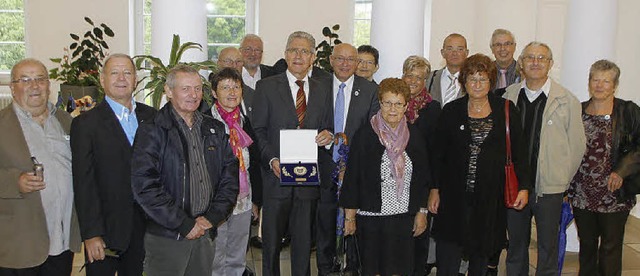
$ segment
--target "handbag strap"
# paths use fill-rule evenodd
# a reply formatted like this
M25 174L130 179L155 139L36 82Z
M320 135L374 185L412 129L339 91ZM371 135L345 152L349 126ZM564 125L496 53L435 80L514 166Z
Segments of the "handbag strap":
M511 102L507 99L505 99L505 119L506 139L506 149L507 165L510 165L512 162L511 150L510 131L510 113L509 102Z

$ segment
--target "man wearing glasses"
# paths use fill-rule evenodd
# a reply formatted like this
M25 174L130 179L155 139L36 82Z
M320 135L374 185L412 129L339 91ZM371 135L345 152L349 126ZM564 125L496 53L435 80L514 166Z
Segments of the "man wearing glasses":
M43 63L34 59L23 59L11 69L11 82L9 86L13 97L13 103L0 111L0 128L3 132L0 144L0 275L71 275L74 252L80 252L80 238L77 219L73 205L73 193L69 136L71 118L69 114L55 107L48 101L50 93L47 70ZM43 166L45 170L36 170L36 165Z
M262 64L263 44L262 39L258 36L254 34L247 34L243 39L240 45L240 51L241 51L244 63L242 74L244 84L254 89L256 88L256 84L258 80L274 75L276 74L270 66Z
M467 48L467 42L464 36L456 33L452 33L445 38L441 52L442 57L446 60L446 65L443 69L434 71L430 78L427 80L428 86L428 91L431 95L433 99L441 103L443 106L452 101L462 96L461 91L461 86L458 81L459 71L467 57L469 52Z
M244 61L241 52L237 48L233 47L228 47L221 50L218 56L217 64L218 66L218 70L225 68L234 68L237 72L242 74L243 70ZM241 104L241 109L242 113L248 117L250 121L252 120L253 108L253 99L255 91L254 89L248 86L243 82L242 88L243 96ZM213 72L209 78L211 80L214 74Z
M323 151L329 151L324 147L331 143L333 136L329 130L332 126L332 103L330 82L308 77L308 73L315 58L315 39L309 33L298 31L289 36L284 54L288 67L286 72L257 82L255 101L261 103L254 106L254 127L261 150L261 161L265 163L263 174L263 218L262 229L263 251L263 276L280 275L280 244L287 229L291 236L291 275L310 275L310 257L312 237L312 226L315 220L319 190L317 186L282 186L280 182L280 129L317 129L318 133L315 138L319 157L323 155ZM323 171L323 163L319 169Z
M531 217L535 217L536 222L538 255L535 275L558 275L558 236L563 196L579 166L586 148L586 140L581 115L582 107L577 98L568 90L549 78L548 74L553 65L552 51L546 44L533 41L526 46L521 55L524 80L508 87L504 97L516 104L522 116L523 137L527 137L526 141L529 158L528 165L531 169L531 182L536 184L530 195L529 204L520 211L509 209L507 215L507 225L509 240L506 263L507 275L527 276L529 268L529 246L531 230Z
M496 89L501 89L520 81L520 78L516 69L516 61L513 57L515 52L516 44L514 36L510 31L503 29L496 29L493 33L491 39L490 47L495 58L495 61L498 72Z

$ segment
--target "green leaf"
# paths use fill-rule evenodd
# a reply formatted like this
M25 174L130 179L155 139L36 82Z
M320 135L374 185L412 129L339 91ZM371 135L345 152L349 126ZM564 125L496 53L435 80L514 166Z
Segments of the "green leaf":
M340 44L343 42L341 40L337 39L335 40L334 41L334 45Z
M329 27L324 27L322 30L322 34L327 37L331 35L331 29L330 31Z
M78 46L78 43L75 42L71 44L69 49L73 50L74 49Z
M340 29L340 25L339 24L335 24L332 28L334 31L338 31Z
M96 27L93 30L93 34L94 32L95 36L101 40L103 39L103 33L101 29Z
M87 31L84 35L85 38L91 36L92 35L91 31Z
M103 48L108 49L109 49L109 48L106 42L103 40L104 41L100 41L100 45L101 44Z
M330 38L337 38L340 36L338 34L334 33L333 32L330 36Z
M114 33L111 28L110 28L106 25L105 24L101 24L102 28L103 26L104 32L105 34L110 37L114 37Z
M180 39L179 35L175 34L173 36L172 43L171 52L170 50L169 66L172 66L170 65L175 64L180 57L177 57L178 48L180 47Z
M93 21L88 17L84 17L84 20L89 23L89 24L94 25Z
M202 51L202 47L199 43L191 42L187 42L183 44L182 44L178 50L177 54L176 55L176 61L170 64L176 64L180 61L183 54L186 50L195 48L201 51Z
M62 60L62 58L52 58L49 60L55 63L60 63Z
M71 33L70 35L72 39L78 41L79 40L79 36L75 34Z

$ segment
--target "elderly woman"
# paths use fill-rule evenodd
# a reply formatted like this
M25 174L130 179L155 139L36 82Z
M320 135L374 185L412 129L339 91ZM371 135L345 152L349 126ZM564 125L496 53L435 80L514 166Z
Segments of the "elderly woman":
M599 60L590 67L588 87L591 98L582 104L583 110L582 116L587 140L587 148L580 166L570 185L568 196L572 205L580 242L579 263L579 275L621 275L622 259L622 247L626 221L630 211L635 204L635 194L624 194L625 185L637 185L640 159L639 155L640 131L640 108L635 103L616 98L614 95L619 82L620 70L616 64L607 60Z
M213 263L213 275L242 275L245 269L246 250L249 234L252 211L256 219L261 196L261 182L260 167L258 163L259 155L257 147L257 141L249 121L241 111L239 106L242 101L242 77L234 68L224 68L216 74L209 77L212 85L212 93L216 101L211 110L212 117L224 124L233 151L239 161L239 192L236 205L230 217L221 225L217 229L215 257Z
M467 59L461 68L460 79L465 96L454 101L445 106L440 117L436 131L437 135L434 169L437 173L435 184L431 188L429 199L429 210L436 214L433 230L437 243L436 253L438 262L437 275L457 275L461 259L464 255L469 261L469 275L485 276L488 257L504 245L506 234L506 209L504 201L506 150L505 100L489 92L496 82L496 67L489 57L477 53ZM512 149L512 157L520 183L519 192L513 208L520 210L527 204L529 186L527 174L528 170L522 161L527 160L521 139L521 119L514 106L511 102L509 106L510 117L509 124Z
M340 204L345 210L345 235L357 234L357 238L361 260L363 275L407 275L413 273L413 260L414 237L423 233L426 227L427 181L430 177L425 143L416 127L408 123L404 115L410 96L410 89L404 81L394 78L389 78L381 82L378 96L381 108L379 112L371 118L370 123L362 126L356 133L352 141L340 198Z

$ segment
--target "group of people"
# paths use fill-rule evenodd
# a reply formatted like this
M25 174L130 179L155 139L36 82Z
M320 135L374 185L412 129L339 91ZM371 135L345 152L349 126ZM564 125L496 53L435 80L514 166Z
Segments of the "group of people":
M563 200L572 204L580 241L580 275L620 275L624 226L635 199L634 191L640 159L640 108L632 102L614 98L621 70L612 61L600 60L592 65L588 78L590 100L583 103L547 75L553 64L552 50L544 43L530 42L515 59L516 42L513 33L500 28L493 33L490 44L495 60L483 54L468 55L466 38L454 33L445 38L441 52L447 66L434 71L426 58L413 55L404 60L402 78L387 78L378 83L372 79L378 68L379 51L369 45L336 44L330 57L331 73L314 66L316 39L304 31L290 33L282 60L273 66L262 65L263 42L257 35L246 35L239 48L227 47L218 54L218 70L209 76L214 102L211 107L202 101L205 92L199 72L187 65L177 65L166 74L166 104L158 111L133 99L137 76L133 60L125 54L112 54L104 60L100 80L106 96L101 104L75 118L49 103L49 80L44 63L28 57L11 68L12 104L0 112L0 128L4 130L0 146L0 275L70 275L73 255L84 244L87 275L213 275L244 275L251 220L259 220L262 251L262 275L280 275L282 239L290 237L291 275L311 275L310 258L314 247L319 276L347 269L366 275L428 275L435 266L438 275L496 275L500 253L507 247L506 275L529 275L529 244L532 216L536 221L538 255L536 275L558 275L558 231ZM285 185L281 184L280 131L284 129L316 129L320 185ZM514 164L519 185L514 204L505 204L505 166L508 159ZM354 238L346 253L346 269L339 261L336 234Z

